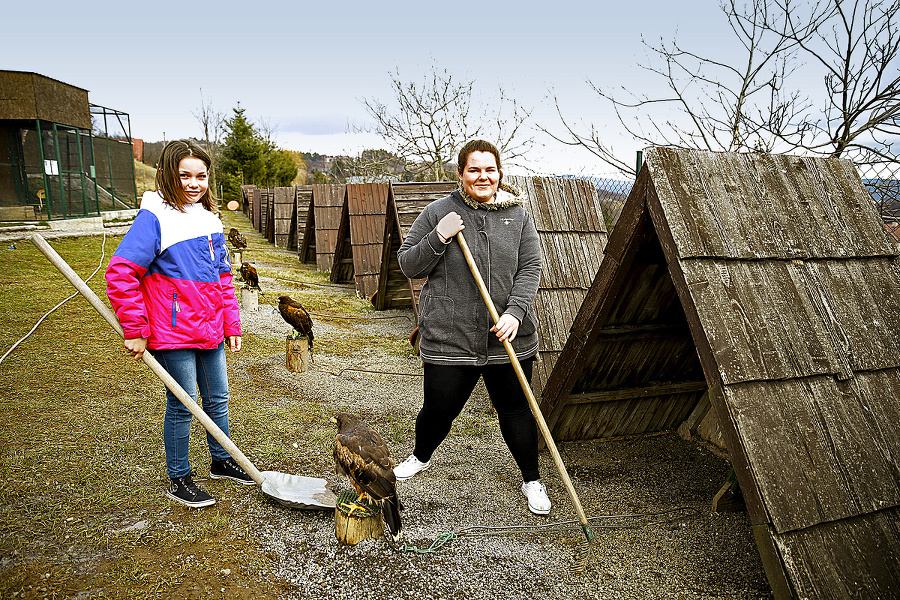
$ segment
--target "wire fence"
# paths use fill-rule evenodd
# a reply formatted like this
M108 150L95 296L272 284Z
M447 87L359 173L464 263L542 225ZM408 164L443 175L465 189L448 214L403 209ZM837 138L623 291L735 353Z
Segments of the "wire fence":
M866 187L872 196L875 205L895 243L900 243L900 158L894 156L893 160L886 159L862 163L857 163L857 168Z

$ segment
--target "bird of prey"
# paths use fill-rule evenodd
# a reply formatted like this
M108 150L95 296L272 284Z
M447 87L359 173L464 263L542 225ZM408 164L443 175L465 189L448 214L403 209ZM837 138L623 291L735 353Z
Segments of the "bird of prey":
M255 288L260 291L258 276L256 269L248 262L243 262L239 271L242 278L245 281L249 288Z
M308 341L308 346L310 351L312 350L314 337L313 332L312 321L309 314L299 302L287 296L280 296L278 307L279 312L283 318L298 334L306 337Z
M232 247L236 250L243 249L247 247L247 241L246 237L239 232L236 228L231 228L228 235L228 240Z
M357 502L361 502L367 498L381 507L385 523L394 541L399 540L401 528L400 512L403 508L396 490L396 478L393 471L394 464L387 445L379 434L364 423L355 414L339 413L330 419L338 428L333 452L336 465L336 472L347 476L359 495Z

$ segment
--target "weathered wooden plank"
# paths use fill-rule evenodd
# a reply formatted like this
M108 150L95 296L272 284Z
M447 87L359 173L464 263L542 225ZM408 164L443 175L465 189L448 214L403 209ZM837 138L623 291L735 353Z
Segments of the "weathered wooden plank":
M616 401L635 398L647 398L651 397L702 392L708 390L705 380L661 384L637 388L630 388L601 391L594 391L587 393L573 394L569 396L569 403L574 404L583 404Z
M697 152L655 147L644 154L645 162L651 172L680 257L778 258L783 259L864 256L895 256L897 251L878 230L874 204L848 161L802 157Z
M896 598L900 584L900 510L894 507L842 521L825 523L810 528L779 535L770 528L755 533L757 539L767 534L773 539L782 563L788 571L795 597L842 600L848 598Z
M892 425L900 421L900 369L888 369L882 371L858 373L850 381L839 381L827 376L772 382L756 382L726 386L725 399L731 417L740 433L740 439L775 531L780 533L900 505L900 432Z
M900 289L893 267L894 258L875 258L863 260L846 260L838 262L683 260L682 264L689 289L699 309L698 314L715 355L720 374L726 383L763 379L779 379L828 373L849 375L849 369L869 370L900 366L900 341L897 334L900 323L900 296L894 290Z

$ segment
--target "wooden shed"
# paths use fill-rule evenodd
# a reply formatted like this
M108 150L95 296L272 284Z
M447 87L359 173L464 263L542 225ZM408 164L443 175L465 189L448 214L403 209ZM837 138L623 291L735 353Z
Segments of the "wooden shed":
M310 186L311 202L306 218L304 238L298 248L301 262L315 262L318 271L329 271L333 266L338 230L340 226L345 193L345 186L341 184L315 184Z
M397 257L397 251L416 218L427 205L434 200L447 196L458 187L456 182L414 182L410 183L392 183L389 192L377 292L372 298L372 304L378 310L411 307L418 318L418 296L426 279L407 279L400 269Z
M254 230L260 231L261 223L260 211L261 207L261 196L259 188L255 186L250 186L247 190L248 213L248 217Z
M297 188L292 186L289 187L273 187L272 204L272 213L273 223L272 234L274 238L274 244L276 248L291 249L292 244L296 248L296 234L297 204L296 200Z
M361 298L370 298L376 292L380 272L389 185L385 183L367 183L363 184L347 184L345 190L345 200L338 232L330 281L334 283L348 283L355 280L357 296Z
M561 441L671 430L696 413L705 394L709 399L744 496L765 570L776 597L816 598L895 597L900 587L900 292L900 259L850 161L755 154L715 153L654 148L644 152L645 163L610 239L605 257L572 328L572 332L543 391L541 406L555 437Z
M608 236L606 226L598 209L600 205L597 189L590 180L569 178L506 176L506 181L521 190L527 198L526 208L532 217L540 239L542 258L541 280L534 305L537 320L540 346L532 377L532 386L538 396L553 369L567 339L575 317L601 263Z
M249 192L256 186L250 185L241 185L240 188L242 211L246 216L250 217L250 197Z
M294 196L294 217L292 226L295 233L288 250L298 250L298 257L300 262L312 262L309 260L304 260L302 252L308 254L311 250L314 262L315 251L314 230L314 224L311 219L312 207L312 184L303 186L293 186Z

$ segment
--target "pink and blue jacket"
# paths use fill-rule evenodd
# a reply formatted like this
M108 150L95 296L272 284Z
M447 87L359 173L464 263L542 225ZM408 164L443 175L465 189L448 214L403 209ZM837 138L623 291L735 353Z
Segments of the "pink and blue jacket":
M148 338L148 349L215 348L228 336L241 336L239 308L232 282L232 273L221 220L198 203L185 206L185 212L181 212L165 204L159 192L146 192L134 222L118 247L106 271L107 294L124 331L125 339Z

